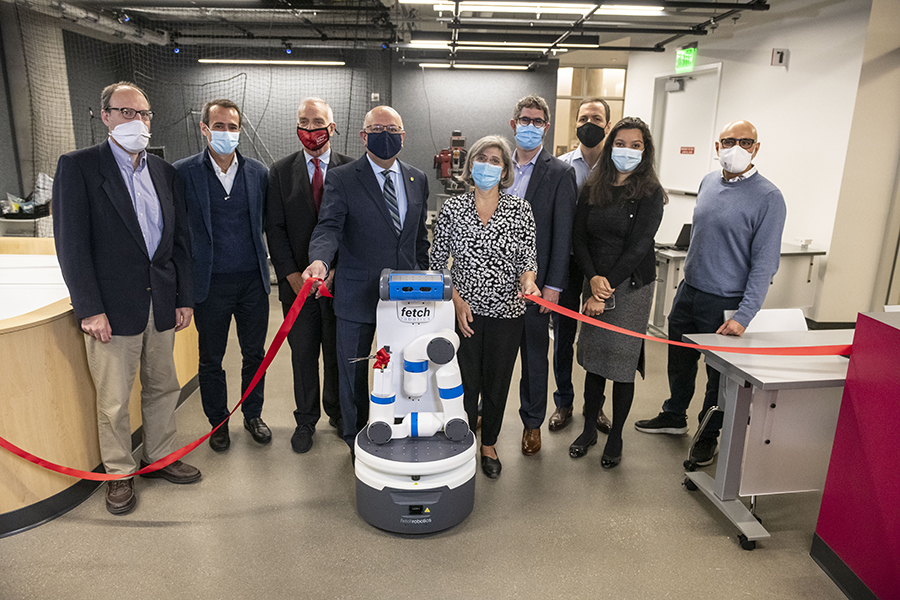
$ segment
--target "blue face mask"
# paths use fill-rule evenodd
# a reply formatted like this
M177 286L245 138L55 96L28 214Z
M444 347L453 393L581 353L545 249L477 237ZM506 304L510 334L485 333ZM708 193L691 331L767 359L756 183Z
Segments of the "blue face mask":
M476 186L483 191L487 191L493 189L500 181L502 177L502 167L485 162L474 162L472 168L472 177Z
M518 146L524 150L529 151L535 149L541 144L544 132L544 129L531 125L525 125L517 124L515 139Z
M643 151L629 148L619 148L617 147L612 149L612 160L619 172L626 173L630 173L641 163Z
M214 151L221 155L230 155L236 148L239 142L240 132L215 131L211 130L211 136L210 145Z
M369 151L377 157L383 160L389 160L398 154L402 148L402 133L391 133L387 131L383 131L379 133L367 133L366 146Z

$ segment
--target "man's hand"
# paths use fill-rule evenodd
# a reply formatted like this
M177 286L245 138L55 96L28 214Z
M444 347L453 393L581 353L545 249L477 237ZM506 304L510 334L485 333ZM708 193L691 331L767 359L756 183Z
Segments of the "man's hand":
M335 270L333 269L328 271L328 273L321 285L317 287L315 296L317 299L323 296L321 292L322 287L326 288L329 292L333 292L333 283L335 275Z
M464 337L470 337L475 333L469 324L473 321L473 315L469 305L458 293L454 287L452 295L452 299L454 306L460 331L463 333Z
M611 287L607 278L599 275L591 278L590 283L592 295L598 300L602 300L608 298L614 293L615 289Z
M299 272L295 272L287 275L286 279L290 285L295 295L299 295L301 289L304 281L303 275Z
M176 333L186 328L190 325L193 313L193 308L187 307L176 308L176 324L175 331Z
M555 304L558 304L560 292L545 286L542 291L541 296L546 300ZM545 314L551 312L549 308L541 306L540 308L540 312Z
M722 335L734 336L741 337L745 330L745 327L733 319L729 319L719 327L716 333Z
M305 269L301 275L303 284L306 280L311 277L324 280L327 275L327 269L325 263L319 260L316 260Z
M603 313L605 308L605 302L597 299L593 296L589 296L582 309L582 313L588 316L596 316Z
M101 313L81 320L81 327L84 332L103 343L108 343L111 339L111 327L105 313Z

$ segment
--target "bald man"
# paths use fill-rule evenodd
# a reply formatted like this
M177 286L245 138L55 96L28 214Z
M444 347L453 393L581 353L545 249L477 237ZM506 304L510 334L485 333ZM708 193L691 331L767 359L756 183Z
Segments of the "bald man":
M428 184L423 172L397 159L405 141L402 119L392 107L378 106L366 115L360 136L368 151L361 159L329 171L318 221L309 246L310 265L302 273L302 280L312 277L325 279L337 253L341 257L334 276L340 404L343 420L343 437L353 451L354 436L366 425L368 416L368 361L349 362L352 358L368 356L374 339L380 275L383 269L427 269L429 244L425 225L427 208Z
M759 173L753 163L760 147L756 128L748 121L734 121L725 127L715 145L722 169L708 174L701 183L694 212L690 244L684 267L684 280L679 285L669 317L668 334L670 340L681 341L684 334L705 333L740 336L763 304L770 282L778 269L782 234L786 216L786 204L779 189ZM693 396L700 352L692 349L668 346L668 373L670 396L657 417L635 422L636 429L644 433L683 434L688 431L686 412ZM717 437L722 425L722 412L716 411L691 453L691 459L701 466L711 464L717 451ZM709 408L718 404L719 372L707 365L708 380L700 422ZM736 311L731 319L724 320L724 310Z

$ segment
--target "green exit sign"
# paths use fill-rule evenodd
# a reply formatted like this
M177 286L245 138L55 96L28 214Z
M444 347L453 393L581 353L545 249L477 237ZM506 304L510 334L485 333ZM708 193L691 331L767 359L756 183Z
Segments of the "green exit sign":
M695 44L691 46L677 49L676 54L676 72L692 71L697 61L697 48Z

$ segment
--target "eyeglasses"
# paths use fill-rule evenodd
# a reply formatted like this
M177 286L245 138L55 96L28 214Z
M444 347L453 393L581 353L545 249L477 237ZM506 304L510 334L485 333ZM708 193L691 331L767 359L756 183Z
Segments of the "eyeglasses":
M542 128L550 122L541 118L534 118L534 119L527 117L521 116L517 119L517 123L521 125L526 126L533 124L535 127Z
M479 154L474 157L474 162L485 163L489 163L496 166L502 166L503 163L501 158L495 156L489 157L483 154Z
M742 138L738 139L734 138L723 138L719 141L724 148L730 148L734 147L736 143L739 143L742 148L748 151L756 142L756 140L749 138Z
M371 125L365 128L366 133L381 133L386 131L392 134L402 133L404 130L400 127L396 125L383 125L378 124L374 125Z
M135 115L141 115L141 118L147 121L153 121L153 110L136 110L132 108L114 108L111 106L107 106L105 110L117 110L127 119L133 119Z

